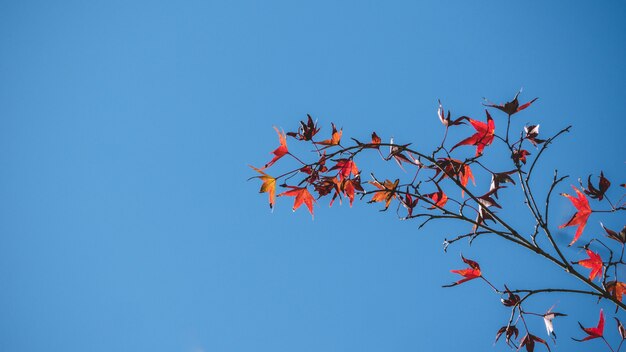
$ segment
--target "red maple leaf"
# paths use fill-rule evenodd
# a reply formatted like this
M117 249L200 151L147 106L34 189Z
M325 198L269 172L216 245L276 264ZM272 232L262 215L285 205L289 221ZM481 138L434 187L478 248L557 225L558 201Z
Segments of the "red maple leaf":
M439 158L436 163L436 172L435 177L444 170L442 174L437 182L439 182L446 177L458 177L461 184L466 187L470 178L475 186L475 179L469 164L464 163L459 160L451 158ZM462 190L462 197L464 197L464 190Z
M573 339L576 341L581 342L597 338L603 337L604 323L604 318L603 311L601 308L600 313L599 321L596 327L588 328L583 327L581 323L579 321L579 325L584 332L588 334L588 336L587 336L581 340L577 339Z
M354 161L350 159L340 159L336 161L336 165L329 170L333 170L340 169L339 174L340 180L347 178L352 174L354 176L358 175L359 171Z
M407 208L407 212L408 212L407 218L411 218L412 216L413 209L417 206L419 199L420 198L415 198L414 200L413 196L409 193L408 186L407 189L404 200L402 201L403 205Z
M580 265L587 268L591 269L589 277L590 280L594 280L598 276L602 274L603 267L603 263L602 259L599 254L598 254L588 249L587 248L586 252L590 259L586 259L576 262L576 264Z
M469 118L467 119L477 132L469 137L456 144L450 151L454 150L456 147L464 145L473 145L477 147L476 152L476 156L481 155L485 147L489 145L493 142L495 130L495 126L494 122L492 118L486 109L487 123Z
M437 187L438 191L433 193L427 194L425 196L431 199L433 204L429 209L442 208L444 207L448 200L448 197L443 191L440 187L438 183L435 183L436 187Z
M568 198L572 203L577 210L569 221L559 227L560 229L565 227L572 226L578 226L574 237L572 241L568 246L570 246L578 240L584 229L586 225L588 219L591 214L591 210L587 199L585 195L573 186L571 187L576 191L577 197L572 196L568 194L563 193L562 195Z
M277 148L272 152L271 153L275 155L273 159L264 166L261 170L269 167L289 152L287 147L286 140L286 136L284 132L280 132L277 127L274 127L278 135L280 144L278 148Z
M313 217L313 204L315 201L313 197L309 192L306 187L285 186L291 189L282 193L278 195L278 197L283 196L291 196L295 197L293 208L293 211L297 210L300 206L304 203Z
M465 269L455 270L451 270L451 272L463 276L463 279L457 281L453 283L448 285L444 285L443 287L450 287L455 286L476 278L481 277L481 272L479 264L473 260L467 259L461 255L462 260L466 263L469 267Z
M496 108L508 114L509 116L514 114L525 109L539 98L535 98L528 102L524 104L520 105L518 99L518 97L521 92L521 89L515 96L513 100L509 102L502 104L495 104L488 102L482 105Z

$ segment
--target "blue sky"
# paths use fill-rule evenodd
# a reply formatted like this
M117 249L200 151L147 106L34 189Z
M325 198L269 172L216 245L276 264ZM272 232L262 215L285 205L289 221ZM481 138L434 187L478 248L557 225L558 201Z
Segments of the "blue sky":
M514 117L517 130L526 123L539 123L546 135L572 123L573 131L550 149L536 177L536 189L545 189L555 167L575 179L603 170L615 185L624 182L623 142L626 81L626 5L620 2L530 2L525 4L496 1L364 2L101 1L23 2L0 3L0 283L0 350L15 351L459 351L505 350L503 345L491 347L496 330L507 322L508 312L488 288L474 281L448 290L440 286L457 279L449 270L462 267L458 253L479 261L490 278L522 288L577 284L563 273L523 251L496 240L456 245L443 254L441 242L466 228L439 223L418 231L416 222L404 222L365 203L327 208L324 200L317 205L315 221L302 209L292 214L291 199L279 199L275 210L270 212L247 165L264 165L277 143L273 125L292 131L310 112L328 134L331 121L344 128L344 135L366 139L371 132L428 150L437 143L443 131L435 115L438 97L455 114L484 119L482 96L503 103L524 86L523 100L541 97L530 109ZM579 351L602 348L598 340L576 345L568 336L581 336L576 324L596 325L598 307L592 299L561 296L536 299L531 307L540 313L553 305L570 316L556 322L558 350ZM583 237L600 236L599 220L621 229L623 217L592 217ZM556 225L566 221L574 210L565 199L557 199L552 211ZM524 227L525 207L511 201L507 217ZM546 337L542 321L531 322L538 336ZM565 245L573 233L571 227L558 233ZM612 321L607 323L607 335L614 342L617 337ZM390 167L388 178L407 175ZM567 250L574 259L583 254L577 249ZM497 129L503 116L494 114ZM467 127L456 138L471 132Z

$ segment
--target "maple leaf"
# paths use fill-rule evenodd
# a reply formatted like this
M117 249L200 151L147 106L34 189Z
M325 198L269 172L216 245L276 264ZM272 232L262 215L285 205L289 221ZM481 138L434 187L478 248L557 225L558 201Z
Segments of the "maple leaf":
M319 181L313 184L315 190L319 195L318 199L329 194L330 192L334 191L334 194L330 202L329 207L333 204L335 199L340 195L341 191L341 182L335 177L325 176L321 178L320 177Z
M525 135L526 133L525 139L527 139L536 147L537 145L545 142L545 140L536 138L538 136L539 132L539 125L532 125L528 126L524 126Z
M447 177L458 177L461 184L466 187L470 179L471 179L474 185L476 185L474 176L471 169L469 165L456 159L450 158L439 158L436 163L436 170L435 177L441 173L443 173L437 182L439 182ZM464 197L464 190L462 190L462 197Z
M603 267L603 263L602 259L599 254L598 254L588 249L587 248L586 252L590 259L581 260L572 264L577 264L587 268L592 269L589 276L589 280L594 280L597 276L602 274Z
M499 329L496 335L496 339L495 339L494 343L496 343L502 334L505 333L505 341L510 347L510 340L513 335L515 335L514 339L518 339L519 331L514 324L510 326L504 326Z
M605 288L608 293L619 301L622 301L623 294L626 292L626 284L622 282L614 281L610 281L605 284Z
M381 142L381 138L375 133L377 132L373 132L371 138L371 144L376 146L380 144Z
M394 158L400 168L404 171L407 171L402 167L402 162L406 162L421 167L421 163L418 159L414 158L410 152L406 152L409 154L409 157L401 153L411 144L399 145L394 145L393 136L390 140L390 153L386 160Z
M481 155L485 147L489 145L493 142L495 130L495 125L493 120L491 116L486 109L487 123L469 118L467 119L476 131L476 133L453 146L450 152L456 148L463 145L472 145L477 147L476 152L476 156Z
M497 200L498 198L497 190L501 188L505 188L504 186L500 186L500 184L505 183L511 183L516 184L514 180L508 175L510 175L516 172L516 170L512 170L507 172L493 173L492 174L490 186L490 191L494 191L494 196L495 196Z
M323 145L327 147L339 145L341 140L342 134L342 130L337 131L336 127L333 122L332 124L331 122L332 130L332 134L330 139L324 140L319 142L315 142L315 144Z
M307 141L311 140L320 129L317 126L313 121L311 115L307 114L308 119L306 123L304 121L300 121L301 126L299 128L297 132L288 132L287 135L303 141Z
M607 228L601 223L602 228L604 229L607 234L607 238L608 237L622 244L623 247L626 242L626 227L625 225L619 233L613 230Z
M407 208L407 212L408 212L407 218L411 218L413 210L417 205L419 200L419 198L415 198L414 200L413 196L409 193L408 186L407 189L404 200L402 201L403 205Z
M582 339L572 339L579 342L581 342L597 338L603 337L604 324L605 320L604 319L603 311L601 308L600 313L600 315L598 323L596 327L587 328L583 327L581 323L579 322L580 329L581 328L587 335L589 335Z
M286 136L284 132L280 132L277 127L274 127L278 135L280 144L278 148L277 147L274 151L270 152L275 155L273 159L265 165L262 169L265 169L269 167L289 152L287 147L286 140Z
M554 318L560 316L567 316L566 314L554 312L551 311L551 307L543 316L545 327L546 325L547 334L552 337L556 339L556 335L554 331L553 322Z
M269 204L272 209L275 202L275 197L276 179L270 176L261 170L253 166L248 165L253 169L261 174L261 176L257 176L254 178L260 178L263 182L260 189L259 193L269 193Z
M587 199L583 193L579 191L576 187L572 186L576 193L577 197L572 196L568 194L563 193L562 195L568 198L572 203L577 210L569 221L559 227L559 229L570 226L578 226L574 237L572 241L568 246L570 246L578 240L584 229L586 225L588 219L591 214L591 210Z
M385 202L385 208L382 210L386 210L389 207L391 200L397 197L396 193L396 189L399 183L399 179L396 179L393 183L389 180L385 180L383 184L381 184L376 180L368 182L380 190L373 195L373 198L367 203L380 202Z
M479 207L476 222L473 227L474 233L478 229L479 225L483 224L487 220L493 220L493 216L486 210L490 207L502 208L491 196L492 194L496 193L498 189L493 189L481 196L477 197Z
M520 161L524 164L526 164L527 160L526 156L531 155L528 151L523 149L521 150L513 149L512 158L517 166L518 164L519 166Z
M479 264L473 260L467 259L461 255L462 260L466 263L469 267L465 269L455 270L451 270L451 272L463 276L463 279L457 281L451 284L442 286L443 287L452 287L477 278L482 276Z
M358 174L355 178L351 179L345 179L341 182L340 189L347 196L349 200L350 207L352 206L354 199L356 191L365 192L361 185L360 181L360 177Z
M438 191L433 193L427 194L425 196L431 199L433 204L429 209L442 208L444 207L448 200L448 196L442 190L437 182L435 182L436 188L437 186Z
M613 317L616 321L618 332L619 333L622 340L626 339L626 330L619 319L617 317Z
M505 299L501 298L501 301L504 306L509 307L516 306L520 301L520 296L511 292L507 286L505 284L505 293L509 294L507 299Z
M527 352L533 352L534 350L535 342L543 343L550 352L550 348L546 341L536 336L529 333L527 333L522 339L520 342L520 347L519 345L518 352L522 347L526 347Z
M588 184L587 189L583 189L584 193L594 199L597 199L601 201L604 197L605 192L607 191L611 184L609 180L605 178L602 171L601 171L599 184L597 189L591 182L591 175L588 176Z
M482 104L489 107L496 108L506 113L510 116L525 109L535 102L539 98L535 98L528 102L524 104L520 105L518 99L518 97L521 92L521 89L515 96L513 100L509 102L502 104L494 104L487 101L487 104Z
M285 196L291 196L295 197L294 202L293 209L294 213L302 204L305 204L312 216L314 216L313 209L313 204L315 200L306 187L285 186L291 189L282 193L278 195L278 197Z
M350 174L354 175L354 176L358 175L359 171L357 167L355 162L351 159L340 159L336 161L336 165L331 168L330 171L339 169L340 180L347 178L349 178Z
M448 109L447 116L445 116L444 111L442 104L440 100L438 100L438 105L439 103L437 114L441 122L446 128L446 130L449 126L466 124L462 121L468 118L464 116L451 121L450 112Z

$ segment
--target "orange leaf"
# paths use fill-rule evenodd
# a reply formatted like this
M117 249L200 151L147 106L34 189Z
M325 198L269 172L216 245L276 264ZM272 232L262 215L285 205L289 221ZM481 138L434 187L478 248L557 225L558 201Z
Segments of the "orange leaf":
M313 217L313 204L315 201L313 197L309 192L306 187L285 186L291 190L282 193L278 195L278 197L283 196L291 196L295 197L293 208L293 211L297 210L300 206L304 203Z
M262 169L266 169L272 165L278 160L288 153L288 150L286 142L286 136L284 132L280 132L277 127L274 127L278 135L280 144L278 148L277 148L272 152L271 153L275 155L273 159L265 165Z
M586 225L588 219L591 214L591 210L587 199L585 195L573 186L571 187L576 191L577 197L572 196L564 193L562 195L568 198L572 203L577 210L569 221L559 227L560 229L565 227L572 226L578 226L574 237L569 246L576 242L582 233Z
M393 183L389 180L385 180L383 184L381 184L377 181L370 181L369 183L373 185L380 190L375 193L369 203L376 202L380 202L385 201L385 210L388 208L392 199L396 198L396 188L399 182L399 179L396 179Z
M620 301L622 301L623 294L626 292L626 284L622 282L615 281L611 281L606 283L605 287L608 293L619 300Z
M253 169L261 174L261 176L256 176L263 181L259 193L269 193L269 202L270 208L274 208L273 207L275 201L275 197L276 179L268 175L261 170L253 166L249 165Z
M317 144L327 146L332 146L339 145L342 135L342 130L337 131L336 127L335 127L334 123L331 123L332 127L332 135L330 139L325 140L318 142L314 142Z

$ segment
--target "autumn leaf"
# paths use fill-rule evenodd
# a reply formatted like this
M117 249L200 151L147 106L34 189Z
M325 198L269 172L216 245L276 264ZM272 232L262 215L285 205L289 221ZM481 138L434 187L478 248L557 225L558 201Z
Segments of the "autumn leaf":
M399 183L399 179L396 179L393 183L389 180L385 180L382 185L376 180L368 182L379 189L374 194L372 198L368 203L379 202L385 202L385 207L383 210L389 209L388 208L392 199L396 198L396 189Z
M511 325L509 326L504 326L499 329L496 335L496 340L495 338L494 344L498 341L502 334L505 333L505 341L507 345L511 346L510 343L511 338L514 334L514 337L516 340L519 334L519 331L515 325Z
M473 227L473 232L476 232L479 226L483 224L487 220L493 220L493 216L491 214L487 209L491 207L502 208L491 196L492 194L496 193L498 188L491 190L481 196L477 197L478 205L478 213L477 218Z
M455 286L482 276L479 264L473 260L467 259L461 255L462 260L466 263L469 267L465 269L455 270L451 270L451 272L463 276L463 279L457 281L451 284L442 286L443 287L450 287Z
M409 192L408 187L404 198L402 202L405 207L406 208L408 213L407 218L411 218L412 217L413 209L417 206L419 199L420 198L413 198L413 197Z
M604 324L605 320L604 319L603 311L601 308L600 313L600 315L598 323L596 327L588 328L583 327L581 323L579 322L580 329L581 328L587 335L589 335L582 339L572 339L579 342L581 342L597 338L603 337Z
M591 175L588 176L588 184L587 189L583 189L584 193L591 197L593 199L597 199L601 201L604 197L604 195L610 186L611 184L609 180L605 178L603 172L601 171L599 184L597 188L592 185L591 180Z
M607 234L607 238L608 237L622 244L623 247L626 242L626 227L625 225L619 233L613 230L606 228L601 222L601 227L604 229Z
M476 185L474 176L471 169L469 165L456 159L450 158L439 158L436 163L435 177L441 173L443 173L437 182L439 182L446 177L457 177L462 185L466 187L470 179L471 179L474 185ZM464 190L462 190L462 197L464 197Z
M274 127L277 133L279 138L280 146L277 148L272 152L271 153L275 155L273 159L265 165L262 169L266 169L272 165L281 158L288 153L288 150L286 142L286 136L284 132L280 132L277 127Z
M622 301L623 294L626 292L626 284L622 282L614 281L610 281L605 284L605 288L608 293L619 301Z
M358 175L352 179L344 179L341 184L340 188L344 193L348 197L350 206L351 207L353 203L356 191L365 192L361 185L360 181L360 177Z
M578 240L584 229L586 225L588 219L591 214L591 210L587 199L583 193L573 186L571 187L576 191L577 197L572 196L568 194L563 193L562 195L568 198L572 203L577 210L569 221L559 227L559 229L570 226L578 226L574 237L572 241L568 246L570 246Z
M602 274L603 267L603 263L602 259L599 254L598 254L588 249L587 248L586 252L590 259L581 260L572 264L577 264L587 268L592 269L589 276L589 280L594 280L598 276Z
M548 336L550 336L556 339L556 335L554 331L553 320L557 317L564 316L568 316L565 314L556 312L552 312L553 305L543 316L544 322Z
M381 143L381 138L375 133L377 132L373 132L371 138L371 144L377 146Z
M355 162L351 159L340 159L336 161L336 165L329 170L340 170L339 173L340 180L347 178L349 178L350 174L354 176L358 175L359 171L357 167Z
M541 144L545 142L545 140L536 138L539 134L539 125L531 125L529 126L524 126L525 138L526 139L530 141L535 147L539 144Z
M313 217L313 204L315 201L313 197L309 192L306 187L285 186L291 190L286 191L278 195L278 197L283 196L291 196L295 197L293 208L294 213L304 202Z
M613 317L616 321L618 332L623 341L625 338L626 340L626 330L619 319L617 317Z
M536 336L529 333L527 333L522 339L520 342L520 346L519 346L518 350L522 348L523 347L525 347L527 352L533 352L534 350L535 342L543 343L550 352L550 348L546 341Z
M447 202L448 201L448 197L443 191L440 187L438 183L435 183L436 187L437 187L438 191L433 193L427 194L425 196L431 199L433 204L429 209L443 208Z
M442 104L440 100L438 100L438 105L439 103L437 114L441 122L446 128L446 130L449 126L466 124L462 121L468 118L464 116L451 121L450 112L448 109L447 116L444 114L444 110Z
M507 299L501 298L501 301L504 306L509 307L516 306L520 301L520 296L511 292L507 286L505 284L505 291L508 295Z
M260 169L250 165L249 166L253 169L261 174L261 176L255 176L263 181L259 193L269 193L269 202L270 208L273 208L275 201L275 197L276 179L268 175Z
M516 172L516 170L512 170L507 172L493 173L492 174L490 186L490 191L494 191L494 196L498 199L497 189L505 188L505 186L501 186L502 183L511 183L515 185L516 184L514 180L508 175L510 175Z
M393 136L390 140L390 153L386 160L394 158L400 168L404 171L406 171L402 165L402 162L406 162L421 167L421 164L419 160L413 157L411 153L407 151L408 157L405 155L403 153L410 144L400 145L394 145Z
M520 105L518 99L518 97L521 92L521 89L515 96L513 100L509 102L502 104L495 104L488 102L482 105L496 108L506 113L510 116L525 109L535 102L539 98L535 98L528 102L524 104Z
M521 149L523 150L513 149L513 152L511 156L514 161L516 165L519 165L520 161L524 164L526 164L528 155L532 155L527 150Z
M469 118L467 119L476 131L476 133L453 146L450 152L456 148L463 145L471 145L477 147L476 152L476 156L481 155L485 147L489 145L493 142L495 130L495 125L493 120L491 116L486 109L487 123Z
M332 128L332 134L330 139L324 140L319 142L315 142L315 144L323 145L327 147L339 145L341 140L342 134L342 130L337 131L336 127L333 122L332 124L331 122Z
M310 141L320 129L317 126L313 121L311 115L307 114L308 119L306 123L304 121L300 121L301 126L299 127L298 132L288 132L287 135L303 141Z

